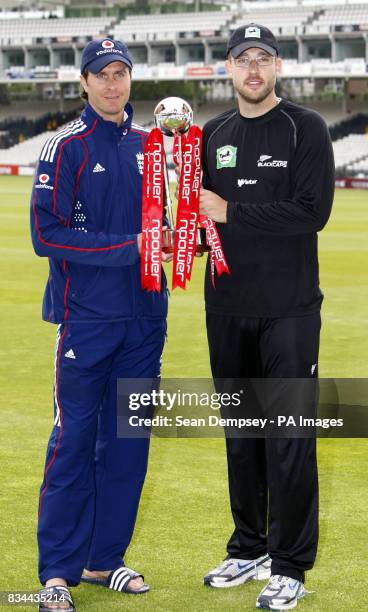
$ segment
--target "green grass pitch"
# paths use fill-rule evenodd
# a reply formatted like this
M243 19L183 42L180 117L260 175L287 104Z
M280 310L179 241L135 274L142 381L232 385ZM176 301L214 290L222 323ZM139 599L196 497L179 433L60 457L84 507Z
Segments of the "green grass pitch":
M0 591L38 589L36 534L37 501L47 439L52 425L52 385L55 326L41 322L40 307L47 271L47 261L34 256L29 238L28 207L31 179L24 177L0 177L1 257L0 261L1 313L1 420L0 473L1 521ZM133 542L126 559L127 563L143 572L152 588L151 592L138 598L83 585L73 591L78 609L93 612L118 610L167 611L182 610L209 611L252 610L262 584L255 582L228 590L204 589L201 576L222 559L232 526L228 503L225 456L223 440L154 438L152 442L150 464ZM320 503L320 545L316 566L308 575L306 588L314 592L299 604L305 612L353 611L365 606L366 511L368 500L366 485L367 463L367 444L365 440L321 440L319 445ZM330 377L363 377L367 375L368 343L367 338L368 266L366 228L368 217L368 192L337 191L332 216L327 228L320 234L320 277L325 294L319 375ZM164 356L163 376L210 376L206 344L202 288L204 260L196 260L193 279L187 292L175 291L170 300L168 340Z

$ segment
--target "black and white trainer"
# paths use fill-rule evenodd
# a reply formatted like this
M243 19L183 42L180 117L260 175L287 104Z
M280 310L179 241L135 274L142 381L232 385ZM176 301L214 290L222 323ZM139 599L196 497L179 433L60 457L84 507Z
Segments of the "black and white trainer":
M287 610L295 608L297 606L298 600L305 596L305 591L303 583L295 579L280 575L272 575L270 578L268 583L258 596L255 607L268 610Z
M264 580L270 577L271 560L268 554L253 560L247 560L232 558L227 558L217 567L208 573L204 578L204 585L218 588L226 588L238 586L250 580Z

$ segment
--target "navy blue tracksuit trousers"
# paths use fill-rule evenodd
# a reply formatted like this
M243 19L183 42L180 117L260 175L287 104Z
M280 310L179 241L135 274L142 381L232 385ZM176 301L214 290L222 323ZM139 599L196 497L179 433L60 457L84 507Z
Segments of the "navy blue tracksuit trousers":
M71 587L78 584L84 567L91 570L111 570L122 565L122 559L132 537L140 496L146 473L149 447L149 438L118 439L116 433L116 378L154 378L160 375L160 364L166 330L166 320L138 319L111 323L81 323L61 324L58 328L55 359L55 374L54 397L55 421L48 444L44 477L40 492L38 531L39 555L39 577L42 584L52 577L63 577Z

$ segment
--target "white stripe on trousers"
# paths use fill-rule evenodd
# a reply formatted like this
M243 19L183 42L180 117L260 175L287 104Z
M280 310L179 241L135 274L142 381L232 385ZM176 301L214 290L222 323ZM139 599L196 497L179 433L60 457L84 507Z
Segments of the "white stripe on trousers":
M54 424L56 426L60 426L60 410L58 402L57 393L57 371L58 353L61 331L61 324L59 324L57 328L56 343L55 351L54 370L54 415L55 413Z

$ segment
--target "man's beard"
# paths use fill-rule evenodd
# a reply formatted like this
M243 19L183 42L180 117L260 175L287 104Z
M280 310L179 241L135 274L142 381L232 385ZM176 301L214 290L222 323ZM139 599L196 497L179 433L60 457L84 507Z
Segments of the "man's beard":
M264 101L274 89L274 83L270 83L262 92L259 93L257 97L251 97L249 96L239 89L235 87L235 89L237 93L246 103L251 104L258 104Z

